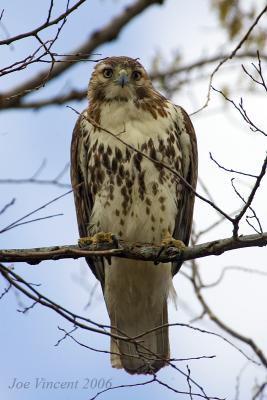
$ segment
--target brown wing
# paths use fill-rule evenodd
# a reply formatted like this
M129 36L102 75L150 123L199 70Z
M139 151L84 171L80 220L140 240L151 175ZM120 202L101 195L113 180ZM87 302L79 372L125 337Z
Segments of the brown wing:
M189 242L192 224L194 203L195 197L193 192L183 186L180 200L178 204L178 209L179 211L176 218L174 231L173 236L175 239L182 240L187 246ZM187 113L180 107L183 116L185 128L190 138L191 146L189 158L190 158L190 163L188 171L187 176L185 176L186 181L195 189L197 182L198 166L197 142L194 128L190 119ZM172 274L175 275L179 270L182 264L183 263L172 263Z
M80 237L87 237L89 233L91 214L93 207L93 197L89 190L87 182L88 182L88 152L85 147L90 145L90 139L85 145L82 130L82 119L86 117L82 114L77 121L73 131L71 147L71 163L70 167L71 175L71 182L73 190L78 226ZM104 265L102 259L98 257L90 258L86 256L86 260L93 273L100 282L103 289L104 285ZM85 151L83 161L85 165L81 165L80 151Z

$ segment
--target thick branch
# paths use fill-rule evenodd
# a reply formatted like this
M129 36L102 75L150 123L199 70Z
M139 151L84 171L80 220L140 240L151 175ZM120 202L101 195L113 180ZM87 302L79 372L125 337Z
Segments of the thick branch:
M77 245L60 246L56 246L27 249L16 249L0 250L0 262L26 262L30 264L37 264L45 260L55 260L62 259L98 256L104 256L108 257L115 256L117 257L147 261L167 262L174 261L185 261L215 255L219 255L225 252L237 249L249 247L262 247L267 245L267 233L240 236L236 239L232 238L221 239L188 247L182 251L173 247L166 248L158 257L161 246L147 243L132 243L119 240L119 248L114 248L113 243L101 243L90 245L85 248L81 248Z
M72 101L80 101L86 98L87 94L87 88L82 89L70 89L69 93L56 95L47 99L30 101L28 102L9 102L4 104L3 107L6 108L35 109L38 109L49 106L58 105L62 105L68 103ZM189 64L168 67L164 70L153 72L149 74L152 81L160 81L164 78L166 80L180 74L191 72L189 71L200 68L218 61L226 57L226 54L219 54L208 58L204 58L197 61L193 63ZM237 55L236 54L236 58L244 59L245 58L255 58L255 52L250 51L246 51L241 54ZM261 54L261 60L267 60L267 54Z

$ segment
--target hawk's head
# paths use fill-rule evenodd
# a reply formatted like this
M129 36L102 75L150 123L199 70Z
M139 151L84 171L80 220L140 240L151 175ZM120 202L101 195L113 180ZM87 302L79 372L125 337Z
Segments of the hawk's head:
M143 66L135 59L121 56L122 57L113 57L107 58L97 64L92 74L89 84L88 95L90 103L98 100L103 101L110 101L115 100L119 101L138 100L151 96L153 91L152 84Z

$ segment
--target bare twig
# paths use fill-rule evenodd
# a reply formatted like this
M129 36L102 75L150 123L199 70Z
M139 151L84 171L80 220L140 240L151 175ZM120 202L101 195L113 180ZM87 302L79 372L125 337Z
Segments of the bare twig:
M71 188L71 185L67 183L63 183L58 181L54 179L29 178L25 178L19 179L21 178L15 179L11 178L8 178L4 179L0 179L0 184L28 184L47 185L54 185L60 188L66 188L64 189Z
M10 282L9 284L3 291L0 295L0 300L9 292L12 287L12 285Z
M238 233L239 227L239 223L242 218L248 209L251 209L251 205L255 196L256 193L260 185L262 180L266 173L267 163L267 154L262 164L261 170L249 195L247 201L244 200L245 204L243 208L240 212L234 219L233 226L234 224L233 235L235 237L236 237ZM260 224L258 218L256 218L259 224L260 228L261 229L262 229Z
M114 386L112 386L103 390L99 392L95 395L88 400L94 400L98 397L104 393L109 391L112 390L117 389L134 387L143 386L153 383L155 381L155 377L154 377L150 379L145 381L131 384L125 384Z
M210 100L210 96L211 92L213 79L215 75L221 67L224 64L229 60L235 57L236 54L246 41L253 30L258 23L262 16L266 13L267 9L266 5L258 15L250 27L242 38L239 42L237 46L234 48L230 54L223 58L212 72L210 76L208 87L208 91L207 93L206 100L203 106L194 112L193 114L195 114L206 108L208 105Z
M240 389L240 384L241 378L243 374L247 367L248 367L249 363L246 363L241 369L238 374L236 378L235 393L235 399L233 400L241 400L239 399Z
M51 21L50 22L51 13L53 5L53 1L51 2L46 21L43 24L36 28L28 32L23 33L6 39L1 41L0 42L0 46L3 45L9 45L14 42L20 40L33 36L36 36L40 32L45 29L46 29L51 26L58 24L59 22L63 20L74 11L78 9L78 7L82 5L86 0L80 0L70 8L53 20Z
M30 212L8 225L4 228L0 230L0 234L5 232L19 225L20 222L37 212L43 209L49 205L57 201L63 197L71 193L72 191L73 190L69 190L69 191L61 195L54 198L48 202L44 204L36 209ZM47 218L46 216L45 218ZM43 219L42 217L41 219Z
M15 223L8 227L7 227L0 231L0 234L5 232L7 231L23 225L29 224L34 222L38 222L43 220L50 219L56 217L65 215L62 213L57 213L59 214L54 214L43 217L41 217L33 219L18 223Z
M249 73L243 64L242 63L242 67L244 71L251 79L253 81L257 84L261 85L264 89L266 93L267 91L267 87L263 74L261 61L262 55L260 56L259 50L258 52L257 50L258 66L256 66L253 62L252 65L257 72L259 76L259 79L257 79Z
M14 197L11 201L4 205L4 206L0 211L0 215L4 213L9 207L13 206L16 200Z
M217 89L212 86L212 89L217 92L221 94L225 99L226 100L231 103L240 114L246 123L249 125L251 131L252 130L254 132L258 132L264 135L265 136L267 136L266 132L255 125L255 124L250 118L248 115L248 114L244 107L244 103L242 97L238 105L232 100L228 97L220 90Z
M39 176L43 170L46 164L46 160L43 160L41 164L31 177L27 178L12 178L0 179L0 184L28 184L49 185L53 185L62 188L71 188L71 185L67 183L60 182L61 178L64 176L67 171L69 167L69 163L66 164L63 168L54 178L50 179L45 179L39 178Z
M263 382L259 387L256 392L252 398L252 400L254 400L258 399L261 394L263 394L264 391L267 386L267 382Z
M33 301L32 305L25 309L34 307L33 303L37 303L50 309L51 309L63 317L75 326L92 332L99 333L115 338L115 339L136 341L148 333L162 329L162 327L182 327L201 333L211 335L217 337L230 345L240 352L249 360L255 362L245 354L241 349L219 334L183 323L175 323L162 325L150 330L146 331L141 334L131 338L125 335L121 335L110 333L106 330L111 328L110 326L98 323L90 319L74 313L51 300L42 294L30 283L25 280L11 269L4 266L5 265L0 264L0 272L4 278L8 281L10 285L16 288L20 292ZM185 376L188 376L181 371L168 360L166 360L172 367L178 370ZM198 385L193 379L190 379L191 382ZM138 341L139 347L141 344ZM9 287L6 291L9 291Z
M7 104L7 108L37 109L52 105L61 105L73 101L80 101L86 98L87 94L87 88L82 89L71 89L68 93L51 97L47 99L14 103ZM172 77L195 69L200 68L218 61L228 56L225 54L219 54L214 56L201 59L199 61L184 65L175 67L171 66L162 71L156 72L152 71L149 75L152 81L161 81L163 78L168 79ZM53 53L56 63L62 63L91 62L95 62L100 60L91 60L84 57L89 57L91 53L79 53L66 55L62 54ZM255 58L255 53L251 51L244 51L243 53L235 55L236 58ZM21 69L23 65L25 65L26 60L24 59L16 69L17 70ZM31 62L50 62L42 58ZM262 60L267 60L267 54L261 54ZM8 74L15 71L9 69ZM184 79L183 83L189 80L188 79ZM63 59L58 57L66 57ZM3 70L0 71L3 75ZM94 55L100 55L95 53L94 53Z
M267 368L267 359L263 352L252 339L247 337L236 331L221 320L211 309L205 300L201 292L200 286L197 282L199 275L196 265L193 260L192 262L193 270L193 274L191 280L193 286L198 299L204 310L206 315L208 315L211 320L225 332L249 346L257 356L260 360L263 365Z
M136 0L136 2L126 7L122 12L105 26L99 30L94 32L89 39L82 45L71 53L72 55L64 58L61 62L56 64L49 76L49 81L57 77L75 64L74 59L79 60L79 56L75 55L83 53L92 54L97 47L104 43L114 40L119 34L124 27L130 21L136 16L143 12L145 9L154 4L162 4L164 0ZM23 97L31 91L41 87L48 74L50 69L39 73L34 77L9 91L0 95L0 105L2 109L5 108L13 107L20 104Z
M187 371L188 373L187 382L189 390L190 399L193 400L192 394L192 390L190 380L190 376L191 372L189 367L187 364Z
M211 151L209 154L210 158L219 168L224 170L225 171L238 174L245 176L251 177L253 178L257 178L257 176L249 173L246 173L232 169L229 169L225 167L218 163L220 162L216 161L212 155Z
M194 393L190 392L180 391L166 383L161 380L159 380L156 376L155 381L158 383L162 386L177 394L185 394L198 397L204 398L208 400L226 400L224 399L212 396L207 396L206 394ZM190 380L190 375L189 378Z
M200 289L207 289L212 288L216 286L220 283L221 283L223 279L227 272L232 271L237 271L239 272L253 274L267 277L267 272L262 271L257 269L255 269L239 266L227 266L223 268L218 278L213 282L208 284L204 284L201 279L201 282L199 286Z
M251 206L248 207L252 214L251 216L246 216L246 220L249 225L257 232L255 233L259 233L259 234L263 232L261 224L259 219L255 211ZM231 179L231 184L235 192L240 199L241 199L245 206L246 206L247 202L237 189L234 183L234 178ZM258 231L249 221L248 218L253 218L257 221L259 229ZM242 208L238 215L243 211L243 208ZM235 229L235 225L234 223L234 227Z

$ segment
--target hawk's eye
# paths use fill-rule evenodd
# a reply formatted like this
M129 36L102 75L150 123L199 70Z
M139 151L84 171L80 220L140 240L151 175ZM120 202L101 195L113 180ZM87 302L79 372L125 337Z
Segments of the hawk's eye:
M136 81L140 80L142 76L141 72L137 71L133 71L132 75L132 79Z
M111 78L113 74L113 70L111 68L107 68L103 70L103 76L106 78Z

